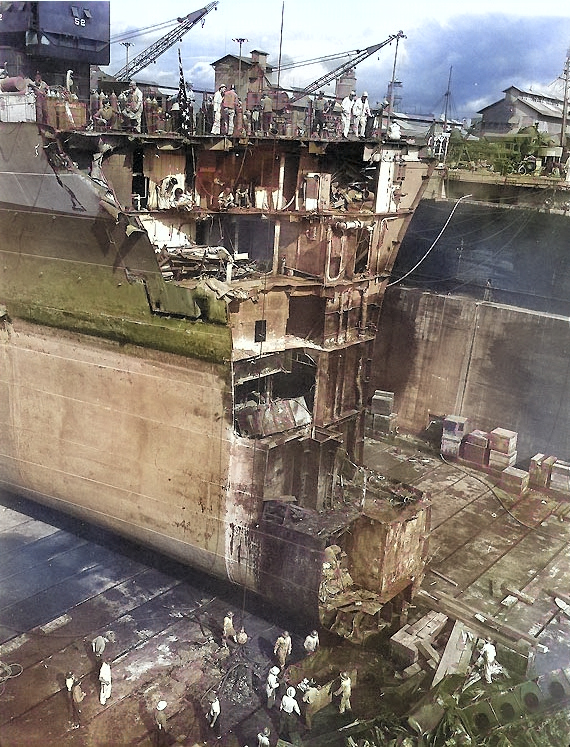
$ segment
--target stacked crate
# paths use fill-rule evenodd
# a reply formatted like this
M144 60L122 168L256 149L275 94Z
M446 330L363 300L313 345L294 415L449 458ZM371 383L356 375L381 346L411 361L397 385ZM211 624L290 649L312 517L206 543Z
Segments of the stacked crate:
M461 447L462 441L469 431L469 422L467 418L455 415L449 415L444 418L443 423L443 431L441 445L441 454L448 457L457 458L461 455Z
M501 472L500 483L501 487L508 492L523 495L528 490L529 484L529 473L511 466L505 469Z
M517 433L503 428L496 428L489 433L489 444L490 448L489 457L489 466L494 469L502 471L507 468L512 466L516 463L517 457Z
M530 484L539 488L547 488L550 484L552 466L557 461L555 456L546 456L545 454L539 453L532 457L529 468L529 474Z
M564 492L570 492L570 463L561 460L557 460L551 465L550 486L552 489Z
M376 390L371 402L370 412L367 416L367 436L374 438L379 436L381 437L395 432L396 428L396 424L397 414L393 412L394 400L394 393L381 390Z
M465 460L481 466L487 466L489 459L489 440L487 432L479 430L475 430L467 434L463 444L462 456Z

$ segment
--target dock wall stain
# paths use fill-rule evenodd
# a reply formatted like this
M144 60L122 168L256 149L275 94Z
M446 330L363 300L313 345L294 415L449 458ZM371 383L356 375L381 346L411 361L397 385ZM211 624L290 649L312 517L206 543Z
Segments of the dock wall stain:
M432 415L457 414L469 417L474 427L486 430L501 426L518 432L518 460L522 464L537 452L545 452L566 460L570 454L570 411L567 405L570 394L570 323L567 317L548 314L456 296L441 295L408 288L396 287L388 290L384 301L371 379L375 388L394 391L399 426L405 430L420 432L427 426Z

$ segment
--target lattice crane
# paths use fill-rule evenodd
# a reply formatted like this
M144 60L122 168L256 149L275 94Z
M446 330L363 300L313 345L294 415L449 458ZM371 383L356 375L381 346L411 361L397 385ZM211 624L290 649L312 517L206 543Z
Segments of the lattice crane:
M184 34L197 24L204 19L206 15L218 5L218 0L207 4L206 6L182 18L178 18L179 25L174 29L150 46L117 72L114 77L118 80L125 80L136 75L180 40Z
M392 35L382 43L368 47L363 50L357 50L357 54L349 60L326 74L306 87L303 91L295 94L288 102L293 103L304 97L312 94L340 76L345 72L351 69L383 47L398 39L405 38L404 32L400 31Z

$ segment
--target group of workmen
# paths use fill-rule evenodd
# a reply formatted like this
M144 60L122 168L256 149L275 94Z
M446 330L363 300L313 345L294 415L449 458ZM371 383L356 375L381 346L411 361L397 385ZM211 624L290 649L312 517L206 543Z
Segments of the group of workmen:
M368 94L365 90L359 98L354 90L341 100L341 129L342 137L347 139L351 134L358 138L365 138L368 119L372 116L368 98ZM320 92L312 103L312 122L311 133L321 137L325 134L326 126L326 114L331 112L331 104L324 98L324 93ZM334 129L336 133L336 123Z
M214 94L211 103L213 120L210 131L212 135L225 135L229 137L240 137L258 133L273 134L274 99L268 90L262 94L257 105L250 111L244 109L233 84L229 87L222 83ZM134 132L142 132L143 94L135 81L130 81L128 89L119 95L92 92L90 103L91 122L95 125L101 125L106 129L128 129ZM341 123L342 137L346 139L351 135L357 138L365 138L368 120L372 115L366 90L358 98L354 90L341 101ZM325 116L330 107L321 91L312 102L312 114L311 133L322 137L325 130ZM38 121L47 123L47 108L46 99L48 88L38 72L35 80L29 82L36 95L37 101ZM188 104L193 122L194 93L191 89Z
M369 117L372 117L368 98L368 94L365 90L359 98L355 91L351 91L341 102L341 112L342 134L343 138L347 139L351 133L358 138L364 138L366 134L366 128Z
M291 740L299 730L299 720L301 716L301 709L297 700L296 688L287 684L287 679L284 674L288 660L292 653L292 640L289 632L285 630L277 638L273 647L275 662L268 671L265 686L266 706L269 711L279 705L278 733L280 738ZM236 632L233 613L229 610L223 619L222 646L242 646L247 642L248 638L243 626ZM340 675L340 686L333 694L340 697L338 708L340 715L351 710L351 695L352 683L350 675L343 671ZM220 702L218 694L214 693L210 698L210 709L207 715L208 725L219 733ZM319 648L320 642L317 630L312 630L306 637L303 644L304 651L307 656L313 656ZM257 735L257 747L270 747L271 728L266 725ZM306 704L305 723L310 728L311 724L308 709L311 702L311 688L308 688L303 696L302 702ZM285 690L278 702L279 689Z
M268 710L279 707L278 731L280 738L291 739L300 731L299 721L302 712L297 699L296 689L288 684L285 672L292 650L292 640L288 631L283 631L276 639L273 648L274 661L267 674L265 685L266 706ZM100 686L99 697L101 705L105 705L111 696L112 687L111 666L108 659L104 655L107 643L114 638L110 631L106 636L98 635L91 642L91 647L99 672L98 677ZM71 729L78 729L81 725L82 704L86 696L80 681L71 671L65 675L65 688L67 693L70 711ZM243 626L236 631L233 612L228 611L224 617L221 639L221 646L229 650L244 647L249 638ZM153 742L156 747L160 747L167 742L167 701L161 698L154 708L153 721L154 725ZM220 720L221 707L218 693L212 693L209 698L206 720L214 736L221 737ZM340 675L340 687L333 694L340 696L338 709L341 714L351 710L351 677L343 671ZM317 630L312 630L303 641L304 655L311 656L317 652L320 642ZM257 736L257 747L271 747L271 729L266 725ZM305 722L309 729L311 725L309 710L311 702L311 689L306 689L302 702L306 705ZM281 688L284 692L278 700L278 695Z
M92 92L90 103L92 121L96 125L102 125L108 129L125 129L140 133L142 129L143 103L143 93L134 80L130 81L128 89L117 96L114 92L108 96L104 94L98 96L96 92Z
M273 99L267 91L261 95L258 105L254 107L252 111L244 110L242 102L239 98L234 85L227 86L222 83L213 96L213 123L211 129L211 134L218 135L226 135L230 137L239 137L261 131L265 134L269 134L272 128L273 110Z
M271 134L274 110L273 97L267 92L262 95L258 106L254 107L253 111L244 111L234 85L228 86L221 84L213 97L213 122L210 134L239 137L256 133ZM342 137L348 139L351 134L358 138L365 138L368 120L372 115L366 90L358 98L354 90L341 101L341 121ZM317 136L323 136L326 128L325 117L331 106L326 100L322 91L312 101L312 112L311 133Z

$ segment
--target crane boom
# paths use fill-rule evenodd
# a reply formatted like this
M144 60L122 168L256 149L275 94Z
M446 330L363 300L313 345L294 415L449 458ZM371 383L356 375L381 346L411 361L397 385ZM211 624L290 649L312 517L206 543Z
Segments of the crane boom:
M181 39L184 34L203 19L212 10L218 5L218 0L209 3L204 7L180 19L177 27L151 45L115 74L116 80L126 80L127 76L131 77L136 75Z
M346 71L351 69L383 47L389 44L396 39L405 38L404 32L400 31L392 35L382 43L368 47L357 54L357 55L312 83L302 91L294 95L289 101L291 104L306 96L310 95L340 76Z
M281 65L281 71L318 63L324 63L328 61L331 61L359 53L362 50L356 49L340 53L294 62L289 62Z

